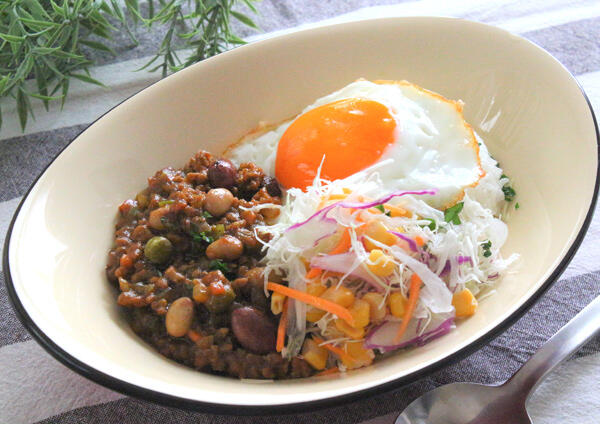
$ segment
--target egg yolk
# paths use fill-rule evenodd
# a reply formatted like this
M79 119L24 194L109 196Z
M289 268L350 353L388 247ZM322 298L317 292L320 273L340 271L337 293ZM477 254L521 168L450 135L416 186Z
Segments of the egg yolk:
M352 98L337 101L315 108L298 117L287 129L281 138L278 145L275 168L276 179L286 188L294 187L304 189L312 183L323 158L325 156L321 172L321 178L332 180L345 178L377 162L388 146L394 143L394 131L397 123L391 116L387 107L377 101Z

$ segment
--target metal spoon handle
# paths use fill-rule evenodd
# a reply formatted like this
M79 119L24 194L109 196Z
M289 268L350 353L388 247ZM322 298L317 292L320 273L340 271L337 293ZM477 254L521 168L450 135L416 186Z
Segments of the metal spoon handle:
M554 335L505 383L505 387L513 390L521 395L524 401L532 393L540 382L557 366L569 357L594 336L600 332L600 297L597 297Z

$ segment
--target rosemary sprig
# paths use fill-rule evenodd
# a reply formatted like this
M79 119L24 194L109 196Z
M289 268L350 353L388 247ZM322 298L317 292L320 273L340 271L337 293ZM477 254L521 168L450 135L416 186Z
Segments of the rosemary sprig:
M41 99L47 110L50 101L59 100L63 106L68 93L70 80L74 78L92 84L103 84L90 76L89 67L94 64L85 54L81 47L116 54L104 41L110 40L114 32L123 29L128 32L133 41L137 42L129 26L128 21L141 23L149 29L157 25L165 25L168 29L156 55L144 68L156 63L152 71L161 70L163 76L245 42L231 32L230 21L232 17L247 26L256 28L254 21L232 8L242 2L255 13L254 0L148 0L147 11L142 14L138 0L125 0L124 8L115 0L4 0L0 2L0 97L10 97L15 100L20 123L24 131L29 116L34 116L30 98ZM175 51L183 47L192 48L191 53L182 60ZM2 125L2 113L0 109L0 129Z
M47 110L49 101L59 99L64 103L69 87L70 78L74 78L93 84L103 85L90 76L87 68L93 63L82 54L81 47L86 46L94 50L112 51L101 42L90 40L89 35L94 34L100 39L109 39L111 32L116 29L105 17L114 15L114 9L105 2L80 0L65 1L59 5L53 1L31 0L14 0L0 3L0 93L0 97L10 96L15 99L21 127L25 128L29 114L33 115L30 98L41 98ZM35 87L25 84L28 79L35 79Z

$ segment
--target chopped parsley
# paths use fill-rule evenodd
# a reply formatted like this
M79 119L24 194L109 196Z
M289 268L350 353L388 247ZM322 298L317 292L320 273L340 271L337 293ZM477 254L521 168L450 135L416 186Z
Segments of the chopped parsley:
M206 211L202 211L204 212L202 214L204 218L212 218L213 216L210 212Z
M227 273L230 272L229 266L220 259L215 259L217 260L212 260L209 264L209 269L214 270L219 270L223 272L223 273Z
M437 229L437 224L435 220L430 218L422 218L425 220L429 221L430 223L426 225L420 225L422 228L427 227L432 231L435 231L436 227Z
M517 202L515 205L515 209L519 209L520 207L519 203Z
M516 195L516 191L511 187L510 182L506 182L502 188L503 194L504 192L505 201L510 202L514 199ZM508 179L508 175L502 174L500 178L501 179Z
M507 182L502 188L502 190L504 194L505 199L507 202L511 202L514 198L516 196L516 192Z
M198 233L196 232L192 232L191 234L193 242L198 243L206 242L207 243L212 243L215 239L211 236L206 234L206 232L202 232Z
M462 210L464 206L464 202L460 202L455 205L449 208L444 211L444 220L447 222L457 225L461 224L461 221L458 215Z
M488 240L480 244L483 250L483 256L486 257L486 258L491 256L492 254L491 250L492 242L489 240Z

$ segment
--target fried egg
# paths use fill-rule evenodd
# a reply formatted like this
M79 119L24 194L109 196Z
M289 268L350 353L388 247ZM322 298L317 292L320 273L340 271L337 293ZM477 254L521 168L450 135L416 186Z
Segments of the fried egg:
M234 163L254 162L268 174L274 175L285 189L294 187L304 189L312 183L321 165L320 177L329 180L343 179L381 162L377 171L385 191L435 189L438 193L425 201L441 210L451 206L463 198L465 188L474 187L484 174L479 155L479 146L471 127L464 119L461 102L449 100L440 95L405 81L374 81L358 80L331 94L315 101L292 120L254 133L229 148L225 153Z

